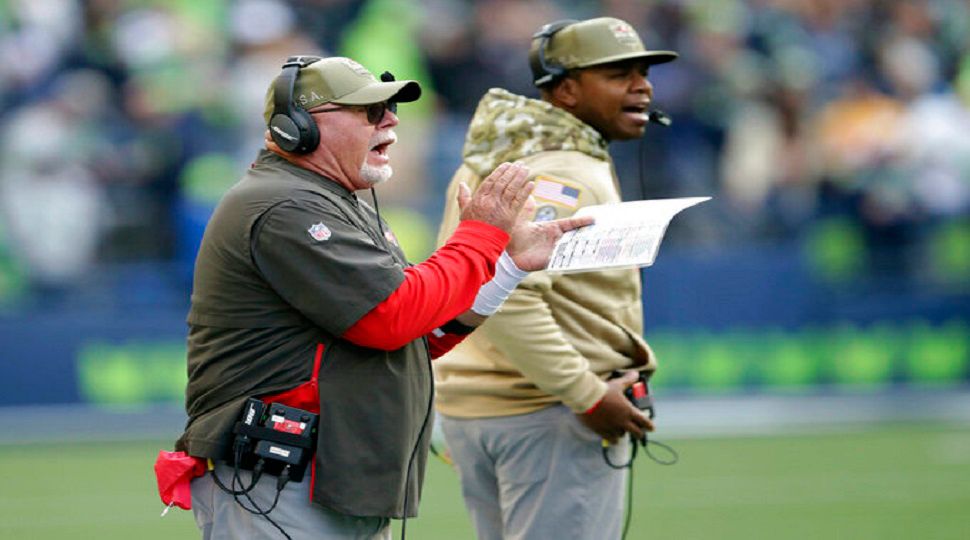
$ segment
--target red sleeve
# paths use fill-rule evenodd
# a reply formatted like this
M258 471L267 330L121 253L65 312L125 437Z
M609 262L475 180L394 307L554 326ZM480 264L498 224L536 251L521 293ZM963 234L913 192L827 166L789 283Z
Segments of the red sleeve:
M395 350L437 328L470 308L480 287L494 276L496 261L510 238L507 233L485 222L462 221L447 243L433 253L425 262L405 269L405 280L388 297L360 319L343 334L343 338L357 345L385 350Z
M448 352L466 338L467 335L454 334L448 333L441 333L440 335L436 332L428 333L430 354L433 359L439 358Z

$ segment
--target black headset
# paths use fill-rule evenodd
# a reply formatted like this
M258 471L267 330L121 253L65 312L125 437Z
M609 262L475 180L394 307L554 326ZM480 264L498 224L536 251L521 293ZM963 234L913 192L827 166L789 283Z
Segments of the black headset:
M323 58L316 56L290 56L283 65L281 73L274 84L274 109L268 125L272 139L279 147L288 152L300 154L311 153L319 144L319 131L310 114L302 108L295 105L293 98L293 94L299 70Z
M537 50L531 60L531 66L533 73L535 86L539 87L555 81L565 76L568 71L565 67L547 62L545 51L553 35L564 28L581 21L573 19L565 19L546 24L537 32L532 36L533 40L538 39Z

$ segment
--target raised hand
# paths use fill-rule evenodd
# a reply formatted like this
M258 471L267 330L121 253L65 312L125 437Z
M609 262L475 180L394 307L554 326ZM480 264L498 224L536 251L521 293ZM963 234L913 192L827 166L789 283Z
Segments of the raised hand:
M511 239L506 249L518 268L527 271L533 271L545 269L551 258L555 244L564 233L570 230L593 224L593 217L574 217L545 222L535 222L531 221L535 206L534 198L529 197L521 212L515 225L510 233Z
M517 224L524 206L534 187L533 183L528 181L528 170L523 164L506 162L498 166L482 183L476 192L472 195L468 187L463 184L459 187L458 202L461 220L476 220L486 222L510 233Z

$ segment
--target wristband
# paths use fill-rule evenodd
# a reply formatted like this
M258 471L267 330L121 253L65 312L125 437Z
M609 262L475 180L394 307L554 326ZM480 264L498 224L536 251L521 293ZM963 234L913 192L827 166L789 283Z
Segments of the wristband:
M474 313L484 316L490 316L497 312L500 307L518 285L529 273L518 268L507 252L503 251L496 264L496 272L494 278L480 288L471 309Z
M445 334L462 335L467 335L473 332L478 327L465 325L456 319L452 319L452 320L438 328Z

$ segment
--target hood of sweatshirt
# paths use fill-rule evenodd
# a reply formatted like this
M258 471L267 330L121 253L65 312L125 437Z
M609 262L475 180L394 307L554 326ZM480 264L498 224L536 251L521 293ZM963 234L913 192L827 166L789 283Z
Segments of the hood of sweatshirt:
M493 88L486 93L480 101L469 127L463 151L463 162L481 177L487 176L498 165L506 161L513 161L537 153L551 151L578 151L600 160L608 160L607 142L594 128L575 117L570 113L547 102L514 94L503 89Z

